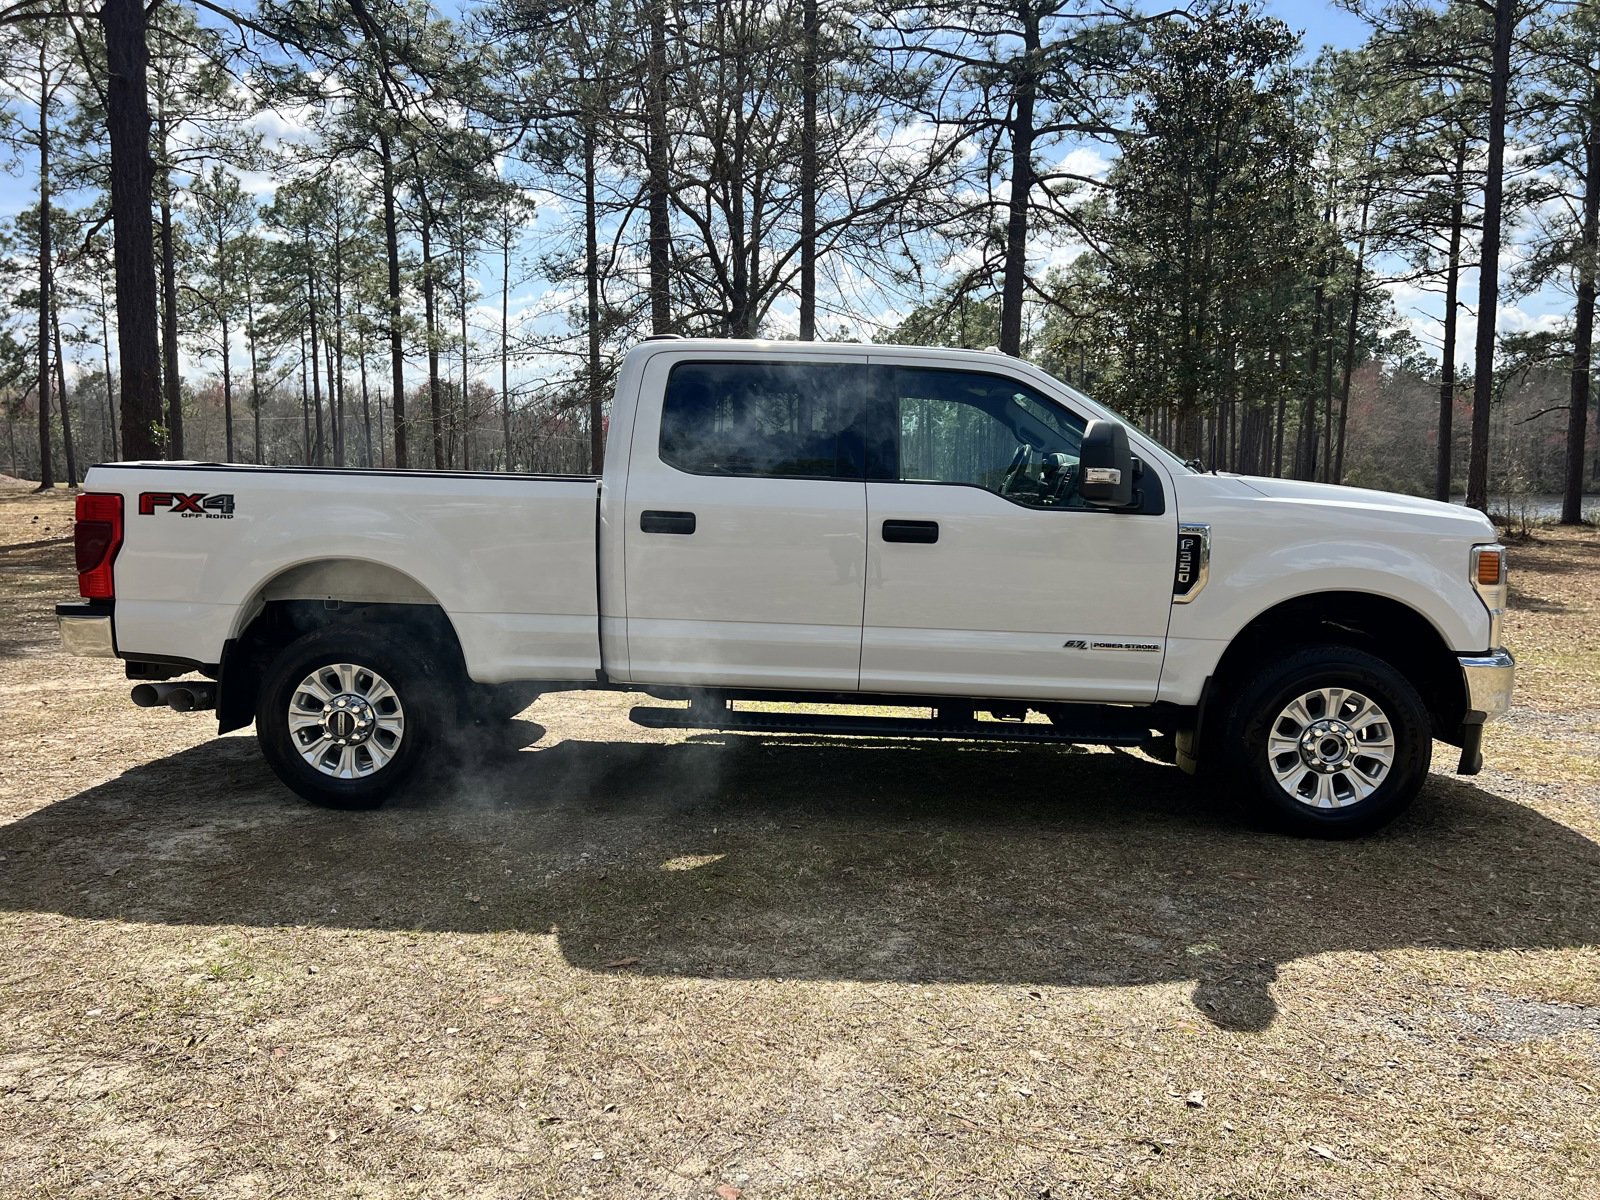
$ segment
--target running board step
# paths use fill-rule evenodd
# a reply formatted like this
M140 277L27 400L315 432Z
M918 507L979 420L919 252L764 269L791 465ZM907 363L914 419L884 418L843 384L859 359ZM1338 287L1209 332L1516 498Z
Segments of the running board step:
M935 719L761 711L635 706L630 713L630 721L643 727L701 729L735 732L794 733L878 737L892 737L1137 746L1152 735L1141 710L1129 710L1126 716L1097 709L1083 714L1069 726L1019 721L943 721Z

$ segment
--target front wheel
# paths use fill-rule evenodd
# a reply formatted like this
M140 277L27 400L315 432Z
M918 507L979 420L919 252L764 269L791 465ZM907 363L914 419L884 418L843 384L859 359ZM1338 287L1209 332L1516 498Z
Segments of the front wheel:
M1370 832L1392 821L1413 801L1426 778L1431 756L1431 726L1425 705L1407 679L1384 660L1352 647L1325 645L1296 650L1262 672L1231 704L1225 724L1227 781L1243 788L1245 801L1254 811L1291 832L1322 837L1352 837Z
M284 649L268 669L259 695L256 724L259 744L271 768L289 788L314 803L345 809L376 808L400 787L424 759L427 746L437 736L441 715L437 709L442 672L427 650L369 627L335 627L308 633Z

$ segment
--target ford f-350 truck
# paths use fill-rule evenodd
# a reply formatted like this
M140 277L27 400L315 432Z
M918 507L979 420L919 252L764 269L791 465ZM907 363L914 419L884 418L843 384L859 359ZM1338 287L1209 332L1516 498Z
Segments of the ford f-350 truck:
M1376 491L1197 471L1094 401L1024 362L996 353L885 346L657 338L635 347L621 365L600 478L141 462L94 467L77 502L76 549L82 602L57 607L68 650L123 659L138 703L217 712L222 733L254 723L265 758L288 787L316 802L352 808L380 804L465 722L512 715L539 691L625 688L665 702L633 709L638 724L730 730L1164 746L1182 768L1211 777L1283 827L1333 837L1376 829L1410 803L1428 774L1434 738L1461 748L1459 772L1479 770L1483 724L1508 709L1515 664L1501 644L1507 556L1482 514L1460 507Z

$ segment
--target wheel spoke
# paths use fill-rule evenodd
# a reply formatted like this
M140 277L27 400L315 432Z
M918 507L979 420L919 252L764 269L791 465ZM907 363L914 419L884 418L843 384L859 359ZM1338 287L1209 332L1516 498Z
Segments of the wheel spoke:
M379 738L373 738L363 745L371 763L373 772L380 769L388 763L393 757L393 748L385 747Z
M1310 714L1306 707L1305 700L1311 697L1303 697L1294 701L1284 710L1279 719L1280 723L1286 719L1295 723L1297 735L1313 722L1314 718Z
M1332 808L1340 806L1334 787L1334 777L1330 775L1317 775L1315 799L1318 808Z
M1298 777L1304 773L1305 767L1296 747L1291 747L1292 756L1286 761L1281 761L1285 755L1269 755L1269 765L1275 777L1281 785L1288 787L1291 781L1298 781Z
M324 732L312 742L300 744L299 750L303 758L313 766L322 769L321 763L332 743Z
M1357 716L1352 718L1348 722L1354 732L1359 734L1368 729L1375 727L1387 727L1387 718L1380 708L1370 705Z

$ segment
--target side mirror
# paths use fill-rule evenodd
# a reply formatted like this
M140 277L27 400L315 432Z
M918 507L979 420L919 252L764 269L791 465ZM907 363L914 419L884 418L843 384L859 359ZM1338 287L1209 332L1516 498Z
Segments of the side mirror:
M1086 504L1096 507L1113 509L1129 507L1133 503L1136 461L1129 448L1126 428L1118 422L1106 420L1089 421L1081 443L1079 493Z

